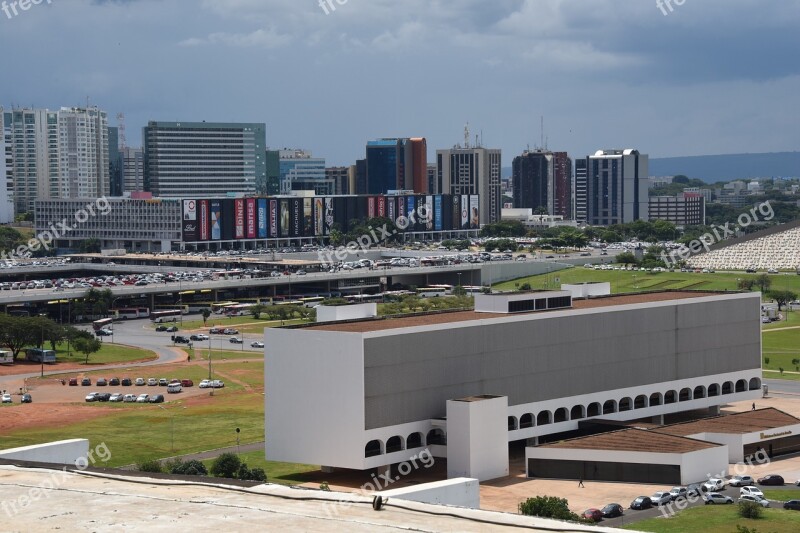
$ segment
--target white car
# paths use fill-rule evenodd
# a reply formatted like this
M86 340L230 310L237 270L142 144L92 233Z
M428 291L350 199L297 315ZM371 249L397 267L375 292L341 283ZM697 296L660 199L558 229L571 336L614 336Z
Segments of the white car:
M742 487L751 485L755 485L754 479L750 476L737 476L732 477L729 482L730 486L738 487Z
M158 386L158 380L155 378L148 378L147 383L148 386Z
M136 402L137 397L133 394L125 394L123 398L123 402L127 403L131 403Z
M2 403L14 403L10 394L3 394L2 397Z
M746 495L759 497L760 498L764 498L763 492L758 488L754 486L745 486L740 488L740 495L742 496Z
M201 381L199 385L199 388L210 388L211 386L211 381L206 379L205 379Z
M224 386L224 382L220 380L212 380L209 386L212 388L223 388Z
M141 394L137 397L136 402L137 403L147 403L149 399L149 395L147 394Z
M264 348L265 346L263 342L257 341L253 341L250 346L254 348Z
M145 379L140 377L141 378L136 378L135 383L136 386L142 386L146 385L146 383Z
M122 402L124 399L124 395L120 393L115 393L110 396L109 401L112 402Z
M728 496L714 492L711 492L705 496L705 504L733 504L734 502L732 498Z
M720 490L724 490L725 486L724 480L717 478L711 478L703 484L703 488L708 492L714 492Z
M660 491L653 494L650 498L654 506L659 506L669 504L672 500L672 495L668 492L664 491Z
M766 499L755 496L748 495L744 495L739 498L739 502L751 502L759 504L762 507L766 508L770 507L770 502Z

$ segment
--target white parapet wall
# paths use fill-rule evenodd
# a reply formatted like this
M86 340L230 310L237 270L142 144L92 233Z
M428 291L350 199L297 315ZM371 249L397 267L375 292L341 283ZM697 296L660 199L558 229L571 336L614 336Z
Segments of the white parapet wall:
M0 450L0 459L47 463L76 466L76 463L80 460L85 461L89 453L89 440L85 439L72 439L10 449Z
M573 299L594 297L599 296L606 296L611 294L611 284L608 282L590 282L592 283L570 284L561 284L561 291L569 291L571 294Z
M353 304L349 305L331 306L320 305L316 307L317 315L317 322L332 322L348 320L353 320L376 317L378 314L377 303L373 303Z
M476 509L480 509L480 501L479 480L472 478L455 478L447 480L434 482L390 490L379 493L384 499L388 498L413 501L432 504L453 506Z

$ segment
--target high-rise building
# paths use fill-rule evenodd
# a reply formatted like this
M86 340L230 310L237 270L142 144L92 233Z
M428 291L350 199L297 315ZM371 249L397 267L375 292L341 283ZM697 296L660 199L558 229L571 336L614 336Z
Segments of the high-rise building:
M587 174L588 224L595 226L603 226L628 223L638 220L649 220L648 211L648 189L647 185L648 169L648 156L633 149L623 150L600 150L587 159Z
M362 195L367 194L367 159L360 159L356 161L356 174L355 178L356 186L355 194Z
M655 196L649 198L649 220L662 220L670 222L681 227L704 225L706 212L704 196L698 192L682 192L674 196Z
M124 192L145 191L144 170L144 151L140 148L125 147L120 153L121 171L123 182Z
M437 150L437 187L436 194L469 195L479 195L480 199L479 217L481 225L497 222L501 220L502 199L501 182L501 149L489 149L478 146L474 147L465 147L457 146L451 149Z
M575 159L574 197L574 211L576 221L580 224L585 224L587 221L587 186L588 188L587 180L588 158Z
M96 107L88 108L62 108L58 113L60 196L62 198L98 198L110 194L108 128L107 113Z
M151 120L143 131L145 174L145 187L155 195L163 197L178 197L203 195L210 196L238 193L255 194L257 182L266 182L266 156L265 123L160 122Z
M554 188L552 210L551 215L560 216L567 220L574 219L573 200L572 165L572 161L566 152L553 152L553 164L554 168L553 177Z
M354 194L353 190L355 189L355 166L349 166L345 167L328 167L325 171L327 179L334 184L334 194L339 195L345 195Z
M282 149L280 153L279 169L280 173L280 194L289 194L293 191L314 191L319 195L332 195L335 191L335 183L326 176L326 163L324 158L314 158L310 151L299 149Z
M427 176L428 186L427 190L431 193L436 192L437 171L437 167L435 163L429 163L427 166Z
M15 209L17 213L33 213L36 199L60 198L58 113L42 109L15 109L3 113L6 133L6 143L10 146Z
M367 194L384 194L389 191L398 190L407 190L422 194L429 194L427 167L427 142L425 138L388 138L368 141L366 150L367 172Z
M276 150L267 150L266 155L266 174L265 179L261 179L258 175L256 178L256 190L259 195L268 195L272 196L280 194L280 151Z
M8 224L13 222L15 213L13 199L13 179L11 171L13 165L13 161L11 155L11 146L6 144L6 140L8 133L6 128L4 115L2 107L0 107L0 224Z
M124 188L122 173L122 160L120 152L119 139L119 129L116 127L108 127L109 172L110 194L115 197L122 196Z
M535 214L544 214L553 215L554 169L552 152L540 150L526 151L520 156L515 157L512 163L512 187L514 208L521 209L532 209Z

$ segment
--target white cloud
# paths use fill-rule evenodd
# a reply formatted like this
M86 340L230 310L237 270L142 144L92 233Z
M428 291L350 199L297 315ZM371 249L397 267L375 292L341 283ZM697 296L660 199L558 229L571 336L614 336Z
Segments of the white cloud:
M258 47L271 49L285 46L291 42L291 37L287 35L281 35L271 30L259 29L249 33L230 33L220 32L212 33L204 38L189 38L178 43L182 46L223 45L235 47Z

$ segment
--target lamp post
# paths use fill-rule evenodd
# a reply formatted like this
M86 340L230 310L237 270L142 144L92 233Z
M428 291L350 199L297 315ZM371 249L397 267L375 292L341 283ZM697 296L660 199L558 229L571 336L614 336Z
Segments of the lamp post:
M171 435L171 451L175 452L174 451L174 414L164 407L164 406L156 404L157 406L158 407L166 412L170 415Z
M209 335L209 341L208 362L208 379L211 380L212 374L211 352L211 338Z

